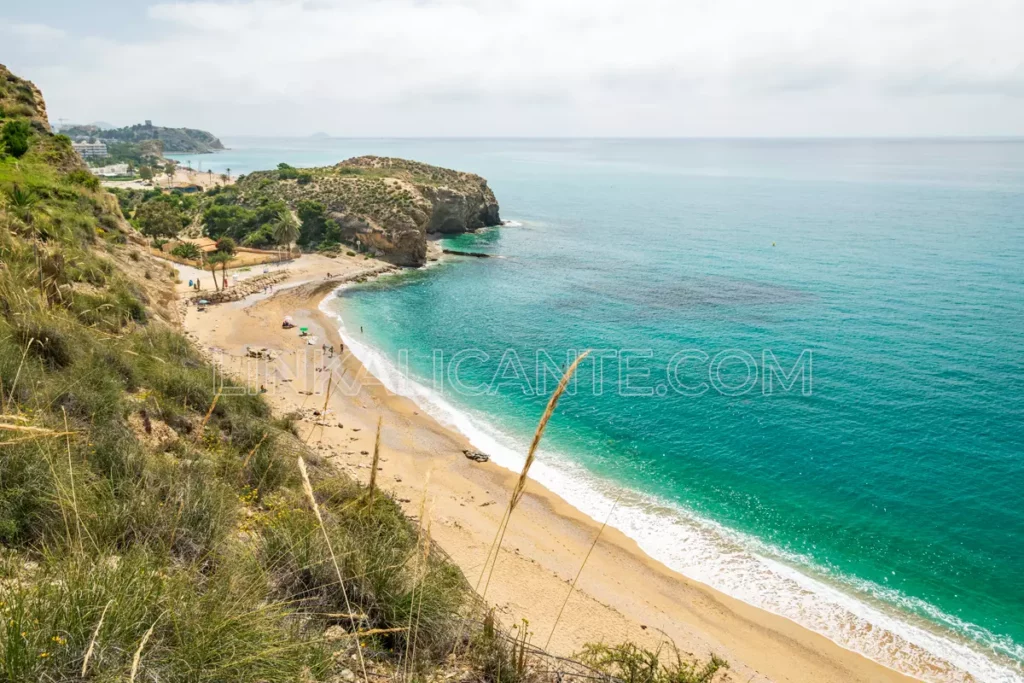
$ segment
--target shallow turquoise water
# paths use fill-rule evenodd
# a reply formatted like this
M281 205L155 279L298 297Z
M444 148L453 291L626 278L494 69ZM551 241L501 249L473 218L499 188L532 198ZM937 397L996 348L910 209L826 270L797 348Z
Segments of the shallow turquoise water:
M631 349L629 389L654 396L621 395L624 361L607 360L599 393L591 363L582 366L576 395L565 399L545 438L544 471L586 510L586 491L624 486L640 494L612 520L655 556L696 577L810 626L883 662L900 654L882 650L863 623L911 625L895 632L987 680L1021 680L1024 657L1024 206L1024 141L347 141L228 141L238 149L203 159L239 172L278 163L319 164L362 153L407 156L487 176L512 226L448 240L451 245L503 257L460 260L344 292L341 307L349 335L363 325L361 341L395 359L406 349L411 373L452 407L474 417L474 430L521 450L543 408L546 396L534 394L536 349L563 363L567 349ZM753 377L750 391L716 390L707 373L714 363L689 362L675 377L687 386L710 385L701 396L674 391L665 374L670 357L686 349L714 355L729 349L749 354L750 368L735 356L721 365L721 382L735 390ZM469 396L435 382L435 360L470 347L489 355L461 363L457 377L467 385L505 379L496 392ZM802 356L812 384L764 392L766 350L787 370ZM529 383L508 381L518 367L500 362L514 348ZM660 526L646 536L641 524Z

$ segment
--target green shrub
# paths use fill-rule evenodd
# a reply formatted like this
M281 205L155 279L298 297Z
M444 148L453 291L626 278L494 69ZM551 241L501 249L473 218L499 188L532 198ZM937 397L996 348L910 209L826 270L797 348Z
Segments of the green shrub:
M80 169L75 169L67 174L68 181L74 184L82 186L94 191L100 189L100 182L98 177L86 170Z
M151 237L174 237L182 229L182 216L176 205L169 202L156 199L143 203L136 212L135 218L141 232L145 235Z
M0 143L2 143L8 154L16 158L22 157L29 150L29 139L31 132L31 128L28 122L24 120L13 120L5 123L0 134Z
M14 328L13 335L18 344L28 349L29 354L40 359L51 369L59 369L69 366L72 360L72 345L65 332L52 323L36 320L23 322Z
M171 254L179 258L196 261L200 260L203 252L196 243L189 241L184 241L172 247Z

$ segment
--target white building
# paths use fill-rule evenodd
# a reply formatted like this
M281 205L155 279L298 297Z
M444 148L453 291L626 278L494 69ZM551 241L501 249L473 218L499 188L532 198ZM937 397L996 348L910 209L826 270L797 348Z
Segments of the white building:
M130 175L127 162L100 167L92 168L90 169L93 174L98 176L105 177L125 176Z
M77 153L83 158L98 157L104 157L108 155L106 145L102 142L72 142L72 146Z

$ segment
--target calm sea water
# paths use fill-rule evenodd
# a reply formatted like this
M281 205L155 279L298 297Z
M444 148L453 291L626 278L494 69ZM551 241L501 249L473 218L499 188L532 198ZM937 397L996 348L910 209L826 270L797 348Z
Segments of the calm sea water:
M601 521L620 495L610 523L635 538L648 553L687 575L813 628L849 648L919 676L936 656L985 681L1024 681L1024 141L825 141L229 140L232 151L191 160L238 173L278 164L318 165L365 153L407 157L482 174L488 179L511 226L451 239L449 245L501 257L457 260L342 292L324 305L337 312L356 351L396 383L395 364L405 362L415 383L399 387L511 468L517 466L547 397L537 391L535 353L542 348L558 366L571 349L630 350L605 360L603 382L588 360L581 368L577 393L565 399L549 428L534 476ZM784 371L802 367L805 377L766 387L766 358ZM457 380L492 391L455 392L451 359L466 348L481 351L458 364ZM679 351L693 352L670 378L665 370ZM926 677L944 681L957 675L932 668ZM707 383L707 392L680 391Z

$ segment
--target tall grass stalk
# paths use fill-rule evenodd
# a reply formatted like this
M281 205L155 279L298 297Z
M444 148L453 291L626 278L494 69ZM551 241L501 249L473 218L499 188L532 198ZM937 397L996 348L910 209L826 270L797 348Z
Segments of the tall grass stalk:
M144 635L133 657L129 681L131 683L135 681L140 663L143 650L148 641L151 636L156 625L159 619L164 615L160 614Z
M100 618L92 634L89 645L84 656L81 672L81 677L84 678L87 672L89 662L92 656L96 642L103 625L106 614L114 599L110 599L106 604L100 616Z
M416 653L417 639L419 632L419 625L422 612L424 596L422 587L419 594L419 601L416 607L416 611L415 628L410 635L410 639L412 642L412 661L415 661ZM426 567L429 558L431 543L431 520L428 518L423 540L422 557L423 566ZM425 572L420 581L421 584L426 577Z
M544 646L544 650L547 650L568 601L575 589L578 581L589 558L610 520L621 498L621 492L609 512L589 548L578 571L573 580L560 608Z
M382 416L379 416L378 421L375 440L369 484L368 485L368 503L372 503L374 495L380 454L380 445L382 422Z
M82 526L81 517L79 511L74 476L74 472L67 414L66 409L62 406L62 411L65 428L66 438L66 445L72 504L75 516L79 547L80 551L82 547Z
M214 397L208 410L197 432L196 437L197 442L201 440L207 424L212 415L221 395L221 391L219 391Z
M415 647L410 645L418 632L418 614L414 624L414 608L416 604L416 591L422 582L425 575L420 573L420 554L415 552L416 564L415 572L417 579L414 583L410 598L409 631L410 635L407 639L404 657L403 669L407 671L405 680L410 680L413 672L411 657L415 657ZM424 525L424 520L427 514L426 509L426 503L432 471L428 470L424 485L423 494L420 502L417 536L417 551L419 548L423 537ZM429 529L428 532L426 550L422 556L423 565L425 566L429 555ZM420 604L422 607L422 588L420 594Z
M264 432L260 440L255 447L251 449L243 461L241 468L242 473L249 463L251 459L256 452L262 445L266 439L269 433Z
M303 490L313 509L326 544L334 567L346 606L346 610L350 613L354 612L350 602L342 573L338 564L336 556L311 484L303 457L299 454L297 461L302 480ZM356 651L364 683L368 683L368 677L361 649L357 641Z
M561 397L578 366L589 354L589 349L576 358L566 371L551 396L536 429L524 464L490 548L476 586L482 598L485 598L511 516L524 494L529 472L535 458L535 454L547 425ZM487 579L481 592L479 590L480 584L486 574Z
M31 346L35 341L35 337L29 339L24 351L17 371L10 390L10 396L17 410L20 412L16 398L15 392L29 350Z

